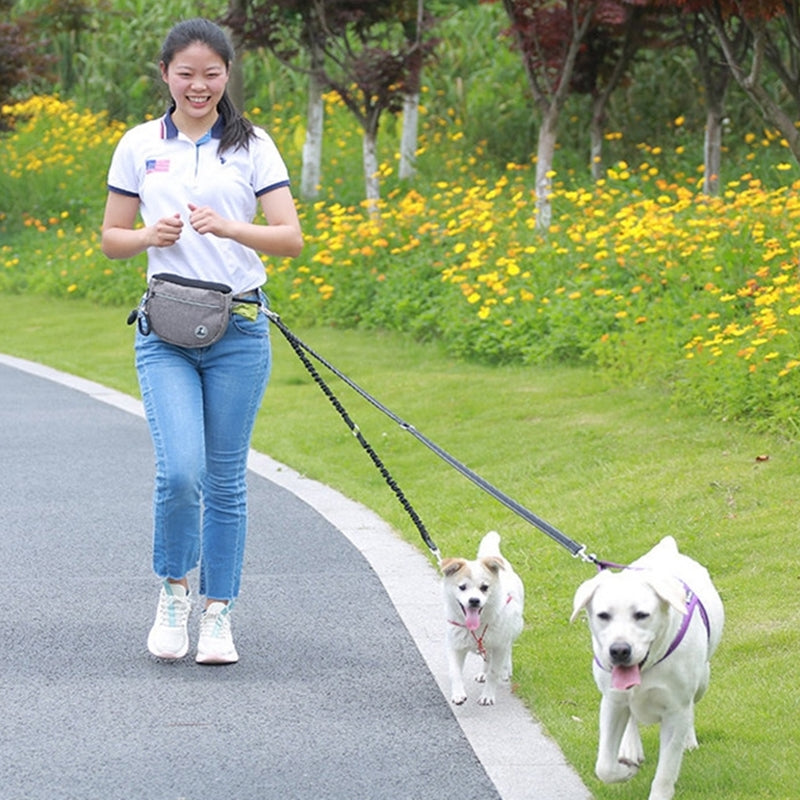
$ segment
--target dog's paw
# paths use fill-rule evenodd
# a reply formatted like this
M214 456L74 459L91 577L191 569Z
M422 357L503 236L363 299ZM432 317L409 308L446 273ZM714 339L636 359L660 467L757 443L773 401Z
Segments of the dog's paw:
M603 764L598 763L596 766L596 776L603 782L608 784L629 781L638 771L638 766L629 765L618 762L617 763Z
M461 705L466 702L467 698L466 694L453 694L451 697L451 702L456 705Z
M690 751L698 749L699 745L694 727L692 727L688 732L686 736L685 743L685 750Z
M486 674L483 672L479 672L475 677L475 681L479 683L485 683L486 681Z
M484 706L489 706L495 704L495 698L493 695L489 695L483 694L478 700L478 704Z
M645 754L640 734L639 727L635 720L631 717L626 727L618 752L618 763L633 770L638 770L639 766L645 762Z

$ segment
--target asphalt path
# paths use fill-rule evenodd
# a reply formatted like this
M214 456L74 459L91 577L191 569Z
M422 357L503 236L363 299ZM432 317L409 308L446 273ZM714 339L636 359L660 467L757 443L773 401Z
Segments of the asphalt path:
M150 566L152 448L140 402L99 385L0 354L0 583L4 590L3 648L0 663L0 796L5 800L273 800L442 799L477 800L584 800L591 795L519 700L504 689L493 708L477 706L478 687L463 708L448 703L439 580L431 563L367 509L259 453L251 452L249 481L250 525L241 596L232 618L240 663L224 667L198 666L190 655L172 664L151 658L145 645L159 590ZM194 609L189 631L195 638L199 609Z

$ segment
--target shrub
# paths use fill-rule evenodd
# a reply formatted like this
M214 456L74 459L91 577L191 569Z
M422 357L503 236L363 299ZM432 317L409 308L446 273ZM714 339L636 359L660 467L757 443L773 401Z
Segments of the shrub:
M553 225L545 237L536 232L532 168L513 164L493 171L481 157L481 146L465 157L459 127L442 130L437 117L422 115L421 150L436 152L436 178L421 173L414 189L399 182L393 171L393 144L384 137L381 166L385 195L376 221L359 202L342 203L342 196L358 196L361 178L350 166L360 162L360 140L346 111L328 97L328 134L339 146L326 151L327 196L300 208L307 244L298 260L264 259L273 306L289 324L310 323L392 329L442 343L452 355L492 363L589 363L618 379L670 386L680 400L704 406L718 415L747 417L792 433L798 417L792 399L796 395L800 280L795 263L799 183L771 190L778 174L792 179L797 171L784 162L780 142L769 136L749 139L764 178L752 171L729 183L719 199L699 194L695 174L684 168L677 179L662 171L658 146L642 148L637 163L617 162L602 183L582 187L554 176ZM0 290L69 294L117 304L135 304L144 285L145 258L109 263L98 250L98 230L105 194L102 177L123 126L56 98L40 97L2 109L23 122L0 142L0 159L13 166L0 177L0 195L6 202L0 224L8 235L0 251ZM298 115L291 103L249 112L257 123L267 125L290 163L299 163Z

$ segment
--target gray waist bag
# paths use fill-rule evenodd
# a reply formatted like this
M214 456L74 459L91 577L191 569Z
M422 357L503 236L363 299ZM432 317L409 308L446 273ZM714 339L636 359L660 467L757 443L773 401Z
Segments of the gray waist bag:
M160 273L150 279L147 290L139 307L130 314L128 324L138 321L138 326L143 335L147 335L152 331L169 343L187 348L196 348L208 346L219 340L225 333L229 323L233 296L231 287L224 284L191 279L172 274Z

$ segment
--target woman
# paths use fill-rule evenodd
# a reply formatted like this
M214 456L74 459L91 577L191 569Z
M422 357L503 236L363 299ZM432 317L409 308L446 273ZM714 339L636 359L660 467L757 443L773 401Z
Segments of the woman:
M253 425L270 374L271 354L264 294L265 270L258 253L292 258L301 252L303 240L285 165L270 137L238 114L226 91L234 50L221 28L206 19L194 19L175 24L164 42L159 66L173 102L164 117L130 128L118 143L109 169L107 202L102 229L102 251L111 259L126 259L148 251L148 279L159 272L228 285L234 294L233 312L223 337L207 347L187 348L170 344L142 326L135 335L136 368L156 455L153 567L162 581L156 618L148 637L148 650L160 659L181 659L189 649L187 624L191 607L188 574L199 565L199 593L205 597L196 657L198 664L228 664L239 660L230 627L230 611L239 592L246 531L246 465ZM259 203L267 224L253 222Z

